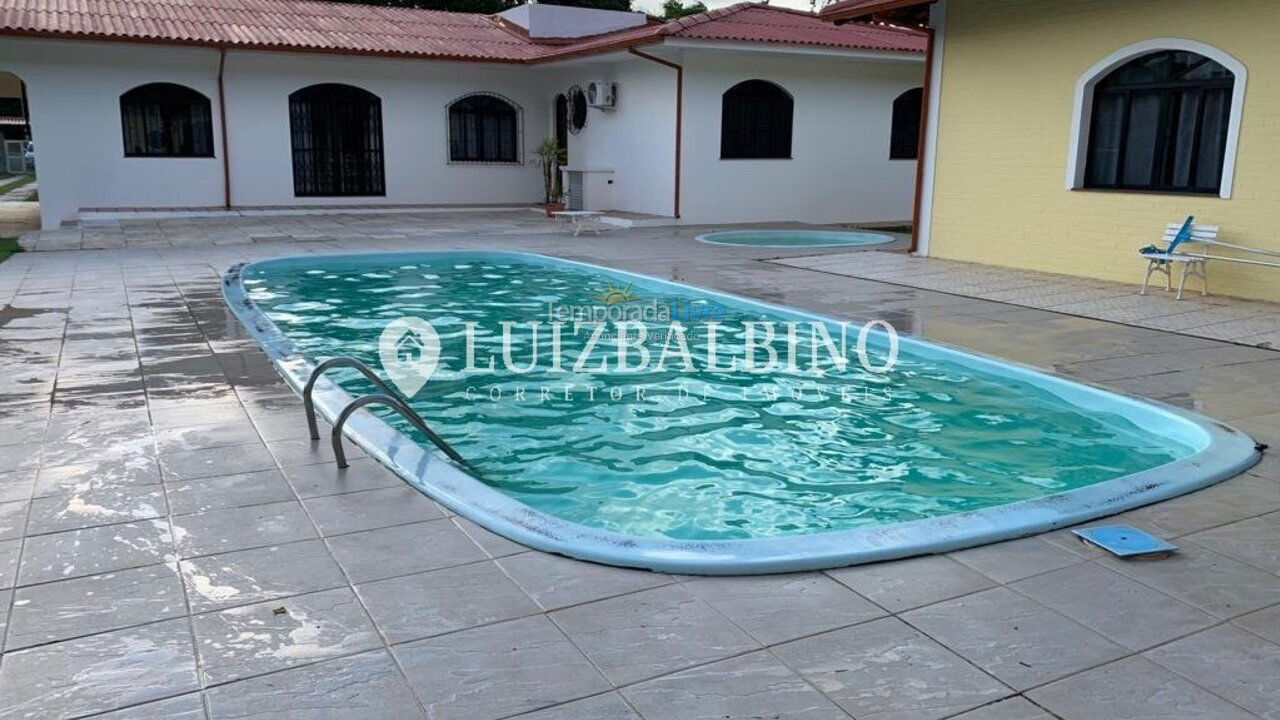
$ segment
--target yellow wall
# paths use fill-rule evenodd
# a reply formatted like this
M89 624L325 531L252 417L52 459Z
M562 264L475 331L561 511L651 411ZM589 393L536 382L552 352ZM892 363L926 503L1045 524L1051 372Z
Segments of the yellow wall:
M1140 282L1145 267L1135 249L1159 240L1163 225L1194 213L1198 223L1221 225L1223 241L1280 251L1280 0L948 0L931 250L932 256L1129 282ZM1156 37L1182 37L1215 46L1239 59L1249 70L1232 198L1065 189L1074 89L1079 76L1116 49ZM1280 301L1280 269L1211 262L1209 271L1213 293Z

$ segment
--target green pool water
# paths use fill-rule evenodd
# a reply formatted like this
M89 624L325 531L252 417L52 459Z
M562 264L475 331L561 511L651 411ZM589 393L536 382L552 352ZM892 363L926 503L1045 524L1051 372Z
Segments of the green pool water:
M554 372L546 358L533 373L518 375L502 369L500 322L513 321L514 361L523 366L531 358L531 320L548 321L548 306L589 306L620 290L634 298L623 306L666 308L691 326L711 317L723 324L716 340L725 357L742 357L745 340L741 321L777 319L756 307L720 306L694 290L651 289L584 268L491 259L420 255L421 261L389 263L318 257L304 265L270 265L243 276L249 296L311 361L349 354L379 368L378 337L389 320L408 315L430 321L442 339L441 368L411 400L412 406L477 469L484 482L536 509L580 524L640 537L687 539L744 539L821 532L900 522L1007 504L1102 482L1191 456L1196 450L1139 427L1117 413L1082 407L1036 385L903 351L891 371L880 375L856 366L824 374L780 369L763 375L705 367L706 335L689 333L694 372L683 372L679 363L634 374L591 369L616 354L616 339L604 339L590 354L587 368ZM477 323L476 357L497 357L497 372L465 371L465 322ZM352 394L372 391L357 374L333 374ZM589 336L562 336L563 353L576 358ZM385 418L407 434L415 432L396 415ZM666 321L650 321L645 326L662 331ZM872 350L873 365L885 358Z

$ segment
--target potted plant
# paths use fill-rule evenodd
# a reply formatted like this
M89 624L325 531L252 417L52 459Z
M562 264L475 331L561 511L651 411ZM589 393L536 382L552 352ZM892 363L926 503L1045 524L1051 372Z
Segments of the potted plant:
M553 213L564 209L561 175L560 169L566 155L555 138L549 137L542 142L534 151L541 163L544 183L544 205L548 218Z

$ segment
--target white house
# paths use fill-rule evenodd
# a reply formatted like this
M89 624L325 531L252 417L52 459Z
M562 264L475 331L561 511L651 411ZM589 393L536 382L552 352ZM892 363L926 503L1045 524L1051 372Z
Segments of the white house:
M19 8L0 15L0 70L14 73L26 82L32 133L38 149L43 227L54 228L90 209L235 209L310 206L343 207L525 206L542 202L542 179L532 150L545 138L556 136L567 149L570 202L586 208L641 213L687 222L902 222L911 217L925 38L912 31L878 25L831 25L808 13L745 3L666 23L638 14L533 4L490 16L290 0L179 0L130 2L81 0L78 13L60 12L58 0L15 0Z

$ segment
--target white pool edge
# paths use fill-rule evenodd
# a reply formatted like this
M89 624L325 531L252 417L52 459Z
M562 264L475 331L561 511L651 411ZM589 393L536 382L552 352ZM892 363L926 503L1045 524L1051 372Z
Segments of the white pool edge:
M477 480L433 450L420 445L370 412L356 412L346 425L346 435L368 455L453 512L497 534L533 548L593 562L667 572L712 575L762 574L822 569L949 551L1055 530L1181 495L1235 476L1253 466L1261 456L1254 441L1242 432L1196 413L1055 376L1030 367L902 335L902 346L919 355L941 355L965 364L1015 376L1079 404L1108 403L1119 407L1123 414L1140 410L1166 425L1169 437L1203 433L1208 442L1198 453L1172 463L1062 493L984 509L886 525L829 532L743 540L686 541L630 536L579 525L537 510ZM684 290L781 315L838 323L838 319L612 268L529 253L498 251L424 251L404 253L314 254L273 258L231 268L223 279L223 293L228 306L260 344L286 382L298 392L314 367L249 298L243 284L243 273L263 265L314 264L319 258L384 259L389 263L413 257L454 255L471 259L517 260L547 265L566 265L649 284ZM313 396L318 412L331 421L353 397L326 377L317 383Z

